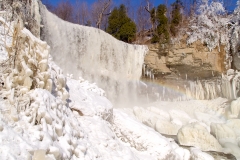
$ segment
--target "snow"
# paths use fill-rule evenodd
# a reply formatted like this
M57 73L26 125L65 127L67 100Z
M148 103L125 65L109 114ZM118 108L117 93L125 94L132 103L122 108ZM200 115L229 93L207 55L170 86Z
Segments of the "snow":
M12 40L11 33L9 34L5 34L8 32L10 32L8 31L12 29L8 28L13 26L5 25L5 26L0 28L0 46L1 44L0 53L0 61L8 60L6 59L8 58L7 55L6 46L9 46L10 45ZM4 20L1 16L0 19L0 21L3 22L5 22L5 18Z
M224 50L228 51L228 43L229 39L228 34L228 21L229 21L228 17L224 16L226 11L225 10L222 3L218 1L214 1L210 2L207 0L203 0L198 2L197 9L197 13L195 13L190 23L191 32L187 32L190 33L190 34L188 38L187 43L190 44L198 40L199 40L208 47L210 51L217 47L218 47L220 52L220 45L226 45L226 49Z
M219 150L225 153L233 153L239 160L239 134L239 109L240 99L234 100L228 105L228 100L223 98L219 98L212 100L193 100L177 102L168 102L160 101L145 105L136 106L132 108L113 108L113 104L107 99L106 92L95 84L81 78L75 80L70 74L68 77L64 75L62 70L55 63L49 54L49 48L48 44L33 36L31 32L16 22L9 23L0 18L0 31L4 31L4 26L9 26L10 32L0 32L3 62L2 63L9 67L7 71L3 70L0 74L1 80L5 84L1 86L0 95L0 159L20 159L31 159L35 160L44 159L71 159L75 160L80 159L91 160L95 159L104 160L108 159L119 160L146 160L171 159L178 160L199 159L213 159L213 157L201 150ZM225 80L239 79L239 73L229 70ZM19 49L16 56L16 60L13 66L12 61L6 62L13 55L16 48ZM225 88L231 87L236 96L237 90L237 83L231 83L234 85ZM175 141L187 146L184 148L178 145ZM20 40L21 43L15 43L16 37ZM199 148L188 148L189 145ZM12 31L18 29L18 33ZM6 41L7 47L12 49L6 49Z
M133 120L126 114L121 112L117 110L114 110L113 123L113 127L114 131L118 137L127 143L130 143L130 145L140 151L146 151L151 155L157 159L188 159L189 157L189 153L188 151L184 149L179 147L177 144L161 135L156 133L153 129L149 129L148 127L141 125L141 123ZM179 155L175 150L180 150L180 152L184 153L183 155Z
M17 47L21 48L20 55L16 57L15 66L10 65L9 72L4 72L2 79L5 83L1 90L0 107L0 159L84 159L88 160L95 159L158 159L162 158L185 159L189 159L189 152L185 149L180 148L175 142L166 138L139 122L118 111L113 111L111 102L106 98L103 90L83 79L75 80L62 74L62 70L54 63L48 53L49 47L47 44L34 36L26 29L15 23L19 30L13 37L17 36L21 38L21 42ZM9 53L5 53L8 57L13 54L10 49ZM11 43L11 48L16 48L15 43ZM123 143L122 138L129 139ZM22 66L26 70L19 70ZM38 68L34 69L33 64ZM0 25L1 30L4 25Z

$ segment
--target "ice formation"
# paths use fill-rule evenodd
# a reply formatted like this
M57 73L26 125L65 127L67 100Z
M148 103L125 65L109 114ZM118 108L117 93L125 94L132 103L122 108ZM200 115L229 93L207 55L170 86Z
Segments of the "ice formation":
M160 133L162 134L169 135L177 135L178 131L181 127L189 122L191 118L183 111L179 110L171 110L167 112L163 110L153 107L145 108L147 109L140 107L134 107L133 110L133 112L137 119L140 121L144 124L154 129Z
M221 87L223 96L229 99L237 99L235 98L239 97L240 91L239 93L240 89L240 73L237 71L232 70L234 69L230 69L228 70L226 75L222 75L222 83Z
M221 90L221 85L216 82L212 81L212 82L205 81L199 82L201 81L194 81L196 82L190 81L189 83L189 87L186 87L186 95L189 97L194 97L194 98L199 100L210 99L214 99L222 95L219 94Z
M7 29L9 33L12 38L11 44L7 44L6 49L8 52L8 57L10 58L5 60L7 61L2 62L7 68L3 71L1 76L4 84L4 88L2 88L2 95L7 98L8 98L11 104L19 103L15 97L19 97L19 95L23 95L27 93L31 89L36 88L40 88L45 89L49 91L52 91L53 80L58 81L60 77L51 77L49 71L48 64L49 52L48 54L49 46L46 44L47 43L35 38L31 33L31 32L24 28L22 28L21 23L17 23L14 28L3 20L5 19L0 19L2 23ZM58 94L61 94L62 99L65 100L68 98L68 93L66 93L66 89L64 87L64 81L60 83L56 83L57 89ZM21 109L23 106L19 105L17 106Z
M192 148L190 149L191 153L191 158L195 160L214 160L214 158L210 155L204 152L203 152L200 150L196 148Z
M182 145L190 146L194 146L199 148L203 151L221 151L222 149L221 145L220 145L215 137L211 135L205 127L198 123L192 123L182 127L179 131L177 135L179 143Z
M125 102L135 99L136 91L138 86L138 82L142 73L142 67L144 60L144 56L147 50L147 46L132 45L119 41L110 35L99 29L69 23L62 20L48 11L44 6L41 6L41 13L44 25L42 38L46 40L51 47L51 55L53 56L53 60L62 68L65 73L73 74L75 78L80 76L90 81L95 83L106 91L107 96L112 100L117 100L121 102Z

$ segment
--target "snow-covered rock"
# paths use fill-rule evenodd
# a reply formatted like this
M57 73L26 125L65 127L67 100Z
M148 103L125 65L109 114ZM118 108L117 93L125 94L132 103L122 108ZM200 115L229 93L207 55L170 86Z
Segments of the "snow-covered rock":
M222 124L216 123L212 123L211 126L211 131L212 133L217 139L222 146L225 152L230 153L231 153L238 159L240 158L240 154L239 152L240 148L239 143L240 142L239 137L240 133L239 130L240 124L240 120L238 119L229 119L226 123Z
M190 151L191 155L191 159L198 160L214 160L214 158L210 155L204 152L203 152L199 149L195 148L191 148Z
M194 146L199 148L204 151L221 151L222 149L221 145L219 143L215 137L211 135L205 127L198 123L192 123L182 127L179 131L177 135L178 141L181 145L188 146Z

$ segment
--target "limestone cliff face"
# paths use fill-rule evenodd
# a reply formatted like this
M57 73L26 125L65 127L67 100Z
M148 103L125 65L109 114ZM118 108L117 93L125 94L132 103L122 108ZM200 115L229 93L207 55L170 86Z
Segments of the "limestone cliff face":
M188 78L189 79L205 79L214 77L219 75L225 71L224 63L225 55L224 46L217 48L210 52L207 47L202 44L202 43L198 41L187 47L186 43L182 42L170 45L165 51L160 54L159 49L159 44L149 45L149 51L145 57L145 61L146 69L151 71L154 75L155 78L159 78L164 77L167 75L171 75L175 77L180 77L184 79Z

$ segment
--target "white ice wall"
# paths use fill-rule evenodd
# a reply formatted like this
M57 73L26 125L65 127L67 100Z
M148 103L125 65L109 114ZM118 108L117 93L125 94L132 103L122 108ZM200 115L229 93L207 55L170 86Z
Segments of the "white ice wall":
M62 20L48 11L44 6L41 6L41 12L44 28L43 26L42 38L47 41L51 48L51 55L53 56L53 60L61 67L66 74L72 74L76 79L80 76L95 83L106 91L108 97L113 100L119 99L126 102L126 98L133 99L134 91L136 88L136 84L141 77L142 69L142 65L144 61L144 56L147 50L147 46L132 45L119 41L103 31L95 28L77 25Z

